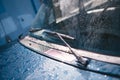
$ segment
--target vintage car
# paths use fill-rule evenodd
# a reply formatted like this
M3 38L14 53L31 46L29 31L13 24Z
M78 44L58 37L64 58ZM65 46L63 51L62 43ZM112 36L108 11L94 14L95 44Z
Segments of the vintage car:
M28 35L24 37L21 37L20 42L23 46L51 59L64 63L77 68L89 71L113 76L120 77L119 73L115 74L111 72L112 73L108 73L107 71L100 69L102 70L95 70L95 69L88 66L94 64L90 62L92 61L92 60L105 63L109 65L110 66L116 65L116 66L120 65L120 59L119 55L120 51L120 26L119 22L120 18L120 11L119 2L115 1L107 0L103 1L87 0L51 0L53 1L47 0L49 1L43 1L41 6L29 31Z
M40 78L41 77L38 77L39 69L43 70L43 67L45 67L44 69L49 68L47 69L50 74L53 70L53 72L57 69L59 73L59 68L54 68L51 70L49 70L50 67L55 65L57 63L55 62L61 63L63 63L58 66L63 66L63 64L71 67L78 70L83 70L85 76L87 77L87 72L92 73L92 77L89 79L87 78L83 79L79 77L74 80L86 80L84 79L90 80L94 79L95 80L104 80L102 79L111 80L111 79L118 80L120 79L120 0L39 0L40 4L40 6L38 10L36 10L37 13L33 21L32 20L33 18L29 15L23 15L18 17L19 22L20 22L22 27L23 27L25 28L21 29L18 25L16 29L16 26L14 25L19 24L16 19L17 23L13 23L13 21L11 17L10 17L6 19L2 19L0 22L0 51L1 55L0 64L1 69L0 69L2 75L7 74L8 69L16 72L14 72L15 76L14 77L18 76L17 72L22 74L21 76L22 76L28 71L29 73L32 68L23 70L28 65L27 60L25 64L24 60L28 58L27 56L22 60L18 63L17 62L19 57L24 57L22 56L16 56L19 54L15 54L15 57L10 57L10 59L9 59L5 57L5 61L2 56L7 56L2 53L6 53L7 50L8 50L9 53L9 49L3 49L4 44L10 44L16 40L18 40L17 43L21 43L18 45L23 47L15 53L22 53L22 55L25 53L29 54L31 58L33 55L28 53L33 52L41 55L51 60L56 61L53 63L49 62L45 64L42 67L35 70L32 75L28 76L25 80L40 80ZM45 78L41 79L42 80L70 80L72 79L68 78L59 77L59 79L56 77L53 79L49 77L49 78L45 79ZM9 64L9 60L11 60L13 59L12 63L16 62L13 66L11 63L13 69L9 68L4 67L4 63ZM78 75L80 76L82 75L82 71L79 72L81 73L74 74L74 72L70 67L71 72L74 77ZM41 71L40 75L45 74L43 77L48 74L47 71L42 71ZM5 78L5 76L0 76L0 78L14 80L14 78ZM24 63L20 68L19 65L16 69L17 64L21 63ZM100 79L97 77L101 75L102 75L106 78L102 78ZM15 31L18 27L22 30L21 31ZM100 74L95 78L94 74ZM13 52L16 47L12 46ZM36 66L37 62L32 61ZM18 12L23 9L18 8ZM3 26L11 26L11 28L5 27ZM25 79L21 77L19 80L23 80ZM34 75L38 78L33 78L33 74ZM61 75L56 73L55 77L56 76ZM22 49L27 49L26 50L22 52ZM15 30L14 34L11 30ZM65 72L63 73L67 74L70 72ZM31 65L29 63L29 68L32 64L31 62ZM30 0L33 2L36 0ZM8 22L11 25L7 25ZM1 6L0 4L0 9L2 9ZM2 73L2 71L7 71L5 72ZM34 7L35 9L35 5L33 5ZM25 26L27 26L27 28L24 27ZM28 26L30 23L29 28ZM25 6L20 6L23 7ZM26 11L27 13L27 8ZM1 20L1 15L0 18ZM48 61L50 60L45 60ZM45 62L40 62L43 63Z

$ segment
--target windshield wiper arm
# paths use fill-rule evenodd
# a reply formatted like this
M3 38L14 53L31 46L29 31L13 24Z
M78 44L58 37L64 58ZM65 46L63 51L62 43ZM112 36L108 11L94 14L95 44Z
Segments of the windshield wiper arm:
M83 57L79 55L79 56L74 52L69 44L64 40L60 34L56 33L56 34L63 42L69 49L74 56L75 56L78 61L77 62L81 64L85 67L87 67L87 66L89 62L89 60L85 58L83 58Z

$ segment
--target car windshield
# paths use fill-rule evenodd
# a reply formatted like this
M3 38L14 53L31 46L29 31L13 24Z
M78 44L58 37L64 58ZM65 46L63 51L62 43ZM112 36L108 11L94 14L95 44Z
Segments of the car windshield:
M31 26L31 31L33 35L35 33L36 36L40 36L46 29L49 30L48 32L52 31L67 35L74 38L76 39L70 44L74 45L73 47L80 49L84 49L86 50L105 53L109 55L111 55L120 56L120 23L120 0L41 0L41 5ZM48 34L47 37L49 37ZM117 44L117 48L116 46Z

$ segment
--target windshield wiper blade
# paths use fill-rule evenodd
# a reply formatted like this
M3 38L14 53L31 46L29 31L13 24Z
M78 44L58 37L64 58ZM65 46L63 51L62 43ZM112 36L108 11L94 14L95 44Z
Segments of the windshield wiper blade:
M40 31L49 35L57 37L56 33L63 37L64 38L71 40L75 40L75 38L71 36L64 34L53 31L45 29L38 28L34 28L30 30L30 32L34 32L32 33L39 31Z
M75 38L68 35L56 32L48 30L47 30L44 32L52 35L57 35L58 34L64 38L70 39L71 40L75 40Z

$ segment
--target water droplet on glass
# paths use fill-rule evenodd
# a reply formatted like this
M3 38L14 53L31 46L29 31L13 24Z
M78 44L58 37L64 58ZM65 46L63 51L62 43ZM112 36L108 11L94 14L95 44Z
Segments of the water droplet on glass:
M107 75L103 76L106 77L107 77Z
M64 71L64 75L65 73L67 76L68 72L69 71Z
M98 71L101 69L97 68Z

